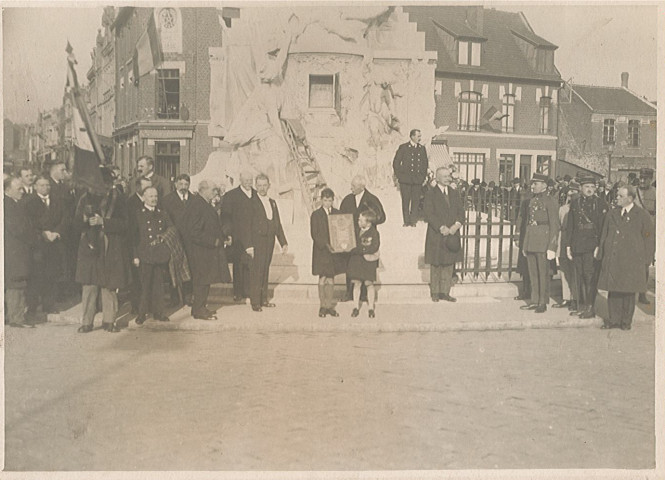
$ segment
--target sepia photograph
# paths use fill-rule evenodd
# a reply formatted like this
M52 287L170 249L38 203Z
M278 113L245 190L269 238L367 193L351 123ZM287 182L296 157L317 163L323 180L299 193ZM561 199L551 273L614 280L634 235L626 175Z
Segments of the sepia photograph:
M663 479L663 332L658 317L657 258L664 244L657 231L658 125L659 70L662 78L665 3L656 2L330 2L86 3L2 1L3 217L3 447L0 477L13 478L560 478Z

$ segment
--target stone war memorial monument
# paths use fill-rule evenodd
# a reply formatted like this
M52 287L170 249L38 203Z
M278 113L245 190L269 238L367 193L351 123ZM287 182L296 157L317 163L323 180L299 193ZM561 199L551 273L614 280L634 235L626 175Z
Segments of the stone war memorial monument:
M309 236L309 214L317 207L320 190L326 186L332 188L336 195L335 206L350 192L350 179L359 174L366 176L368 190L377 195L384 205L388 219L380 228L382 233L381 262L378 277L381 284L424 284L429 280L422 264L425 225L406 233L402 228L399 191L393 180L392 163L397 146L407 141L410 128L421 129L426 146L434 135L434 101L436 52L425 50L425 36L399 7L362 6L358 7L246 7L236 9L220 8L218 12L223 34L222 47L210 48L211 83L210 92L211 121L209 131L217 147L201 172L193 177L193 187L201 178L234 179L226 188L235 187L241 170L267 174L271 180L271 195L278 201L290 247L288 256L275 255L270 282L316 285L316 278L311 275L311 240ZM445 152L430 154L430 168L450 161Z

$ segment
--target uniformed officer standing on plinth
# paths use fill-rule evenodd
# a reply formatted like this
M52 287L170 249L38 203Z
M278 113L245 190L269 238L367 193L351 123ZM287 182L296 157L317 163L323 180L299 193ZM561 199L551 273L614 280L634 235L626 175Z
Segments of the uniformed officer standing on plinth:
M410 133L410 141L399 146L394 158L393 165L394 173L399 183L402 202L402 207L404 226L410 226L415 227L417 220L417 211L422 190L427 175L428 163L428 159L425 147L419 143L421 139L421 134L420 130L414 129Z
M556 254L560 224L559 219L559 207L557 197L547 195L547 175L536 173L531 180L532 197L528 202L526 228L523 246L523 252L527 259L531 286L531 298L528 304L519 308L526 310L533 310L537 313L545 312L549 303L550 261L554 259ZM522 224L522 219L518 218L517 224L518 234Z
M597 292L598 277L600 266L599 262L594 259L594 254L598 248L604 220L609 207L606 201L596 195L596 181L594 177L580 177L581 192L580 196L572 200L566 226L564 232L567 258L573 261L576 281L578 288L578 308L576 312L572 312L571 316L577 314L581 318L591 318L595 317L594 305Z
M647 211L651 215L651 219L654 226L656 225L656 189L652 185L654 173L654 170L650 168L642 168L640 171L640 184L636 191L637 195L634 201L635 204ZM639 293L638 301L643 304L650 304L650 301L646 298L646 290ZM647 282L648 284L649 272L649 266L653 261L653 259L648 259L649 262L646 266L646 274Z

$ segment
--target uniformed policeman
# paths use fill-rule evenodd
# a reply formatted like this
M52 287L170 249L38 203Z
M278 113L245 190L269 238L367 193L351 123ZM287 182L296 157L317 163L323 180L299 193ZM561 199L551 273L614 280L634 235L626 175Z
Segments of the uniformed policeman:
M519 308L526 310L533 310L537 313L545 312L549 303L550 261L555 258L560 227L559 214L559 207L557 197L548 195L547 190L548 175L536 173L531 180L532 197L528 202L526 228L522 250L527 259L531 286L531 298L528 304ZM517 222L518 234L522 224L520 211L520 217Z
M421 132L417 129L410 130L410 141L399 146L394 158L393 165L394 172L399 183L402 202L402 207L404 226L410 226L415 227L417 220L417 211L422 190L426 178L428 166L428 159L426 150L424 146L420 144L421 136Z
M652 185L654 173L654 170L650 168L642 168L640 171L639 187L636 189L637 195L634 201L636 205L637 205L648 211L651 216L652 221L655 226L656 222L656 189ZM646 291L639 293L638 301L643 304L650 304L650 301L646 298ZM653 259L650 259L650 263L646 265L646 277L648 283L649 271L649 266Z
M581 195L572 201L567 221L568 223L564 232L567 258L573 261L577 289L578 307L577 311L573 311L570 315L577 315L581 318L591 318L595 317L594 305L597 294L597 287L600 264L594 257L599 245L604 220L609 207L605 200L596 195L596 181L594 177L589 176L578 179L581 186Z
M152 313L154 318L159 321L170 321L164 312L164 298L163 284L171 254L168 246L163 239L168 229L174 230L175 228L166 212L157 207L158 201L158 193L156 187L147 187L143 194L144 205L136 214L136 220L132 237L134 250L134 263L139 269L139 275L141 286L141 295L139 307L139 314L135 322L140 325L145 322L148 313Z

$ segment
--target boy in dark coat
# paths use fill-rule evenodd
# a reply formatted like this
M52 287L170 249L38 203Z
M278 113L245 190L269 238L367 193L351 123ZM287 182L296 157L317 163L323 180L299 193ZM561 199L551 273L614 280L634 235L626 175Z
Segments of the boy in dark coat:
M319 318L328 315L335 317L339 316L335 309L334 294L334 279L335 275L344 271L344 260L341 254L333 253L330 239L328 219L329 215L340 214L339 210L333 208L334 194L330 188L324 188L321 193L321 207L312 213L310 221L311 236L313 241L312 266L312 274L319 276L318 291L320 301Z

